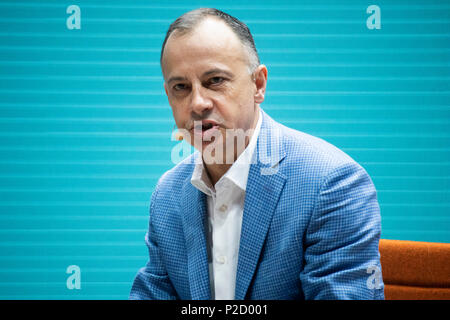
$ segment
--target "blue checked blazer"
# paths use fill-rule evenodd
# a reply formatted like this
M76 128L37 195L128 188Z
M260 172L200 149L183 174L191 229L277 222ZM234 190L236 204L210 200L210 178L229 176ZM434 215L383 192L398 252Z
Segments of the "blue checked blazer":
M236 280L235 299L261 299L266 300L285 299L384 299L384 285L381 279L375 287L370 278L375 267L381 272L378 246L381 229L379 207L375 188L366 171L351 158L339 149L320 139L286 127L275 121L262 111L262 123L253 160L250 168L245 199ZM192 185L190 181L196 160L201 154L197 151L161 177L151 198L149 226L145 239L149 254L148 264L138 271L131 289L130 299L211 299L207 251L207 219L206 196Z

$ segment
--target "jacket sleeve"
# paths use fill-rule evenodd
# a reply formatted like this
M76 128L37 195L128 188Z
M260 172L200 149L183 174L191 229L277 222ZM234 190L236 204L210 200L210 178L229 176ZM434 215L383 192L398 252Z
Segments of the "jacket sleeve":
M161 257L160 250L158 246L157 239L152 223L152 218L155 213L155 204L158 192L158 186L154 192L151 199L149 225L149 229L145 236L145 242L147 246L149 254L149 259L145 267L141 268L138 272L134 280L129 297L130 300L173 300L178 299L176 292L170 280Z
M327 300L342 299L384 299L384 285L382 280L380 259L378 246L381 232L381 223L380 212L375 188L366 171L356 163L349 163L335 169L323 180L305 236L305 243L304 268L300 274L300 278L305 299L323 299Z

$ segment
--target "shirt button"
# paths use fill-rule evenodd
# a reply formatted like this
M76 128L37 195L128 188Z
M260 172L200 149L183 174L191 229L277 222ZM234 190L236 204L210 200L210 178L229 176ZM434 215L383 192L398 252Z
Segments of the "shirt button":
M228 209L226 205L224 204L218 209L222 212L224 212Z
M216 261L220 264L225 264L226 262L226 257L224 256L218 256L217 258L216 256Z

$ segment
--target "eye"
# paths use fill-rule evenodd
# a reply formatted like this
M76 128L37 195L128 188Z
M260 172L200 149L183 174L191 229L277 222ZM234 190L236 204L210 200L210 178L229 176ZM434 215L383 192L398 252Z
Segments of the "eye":
M187 88L187 85L182 83L177 83L179 84L175 84L173 87L173 88L175 91L179 91L183 90Z
M209 79L209 83L212 85L213 85L221 84L225 79L223 77L215 76L217 77L213 77Z

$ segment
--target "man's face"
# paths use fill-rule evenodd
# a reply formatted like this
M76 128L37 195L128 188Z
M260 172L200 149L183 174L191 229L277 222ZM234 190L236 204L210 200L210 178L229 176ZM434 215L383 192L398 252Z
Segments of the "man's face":
M248 55L240 41L231 29L223 22L214 18L206 18L192 31L186 34L178 35L174 32L167 41L163 56L162 67L165 81L164 85L177 127L189 131L190 142L193 146L194 139L201 139L203 150L213 140L216 148L223 145L224 140L214 141L214 137L220 132L224 138L227 129L241 129L245 131L255 127L257 121L258 103L262 102L255 98L257 87L248 68ZM194 131L194 121L196 125L203 124L203 128L198 127Z

